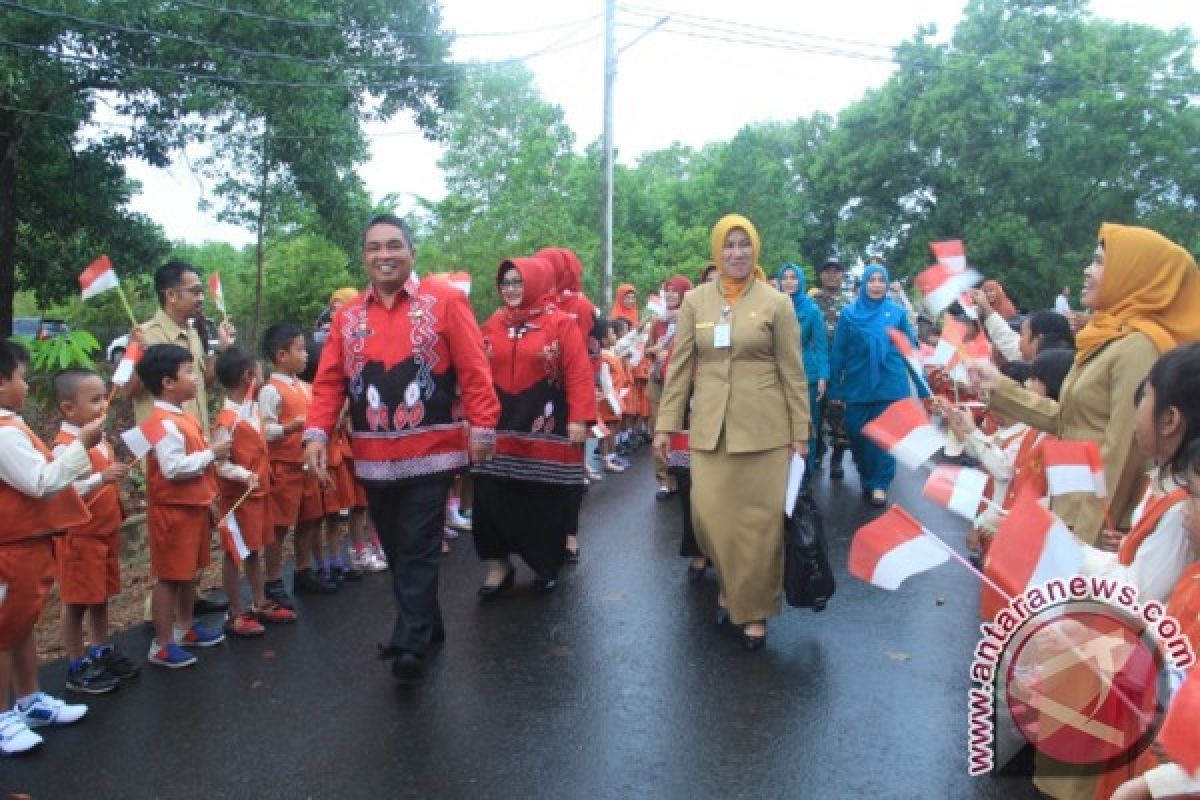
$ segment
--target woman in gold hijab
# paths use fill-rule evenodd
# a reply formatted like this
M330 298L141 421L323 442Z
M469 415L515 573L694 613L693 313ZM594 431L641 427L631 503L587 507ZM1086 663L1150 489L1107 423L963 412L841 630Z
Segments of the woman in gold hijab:
M780 613L783 567L783 506L790 453L806 456L810 429L807 381L804 373L799 326L790 300L770 287L757 263L760 247L758 233L747 218L729 214L714 226L711 236L712 255L720 277L689 292L679 308L673 349L656 424L655 448L667 457L671 433L683 430L688 399L691 395L690 438L692 478L692 518L698 543L715 568L720 588L717 619L741 625L744 646L754 651L766 643L766 619Z

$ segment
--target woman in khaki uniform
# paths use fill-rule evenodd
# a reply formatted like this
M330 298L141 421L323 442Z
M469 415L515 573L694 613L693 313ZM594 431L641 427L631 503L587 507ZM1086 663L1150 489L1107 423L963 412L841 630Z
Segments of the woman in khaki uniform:
M799 326L790 300L770 287L757 263L761 243L752 222L739 215L723 217L711 231L711 248L720 278L688 292L678 312L672 356L664 385L656 428L655 447L666 457L671 433L683 430L687 401L691 395L690 436L692 479L692 515L697 541L716 569L720 588L718 620L743 625L743 641L748 650L762 647L766 639L766 619L780 613L783 566L783 505L790 454L806 456L810 430L807 381L804 373Z
M1190 253L1152 230L1107 223L1101 226L1094 261L1084 271L1083 305L1094 313L1078 335L1076 361L1062 384L1059 402L1035 396L1000 375L993 364L973 361L970 370L977 387L990 391L989 406L1010 419L1018 420L1067 440L1094 440L1100 445L1113 523L1125 532L1140 495L1146 463L1138 456L1134 436L1134 394L1159 355L1181 344L1200 339L1200 273ZM1039 753L1035 761L1035 787L1055 800L1092 800L1097 776L1093 767L1059 763ZM1083 541L1114 547L1116 535L1098 536L1105 525L1103 506L1093 494L1075 494L1052 498L1052 508Z

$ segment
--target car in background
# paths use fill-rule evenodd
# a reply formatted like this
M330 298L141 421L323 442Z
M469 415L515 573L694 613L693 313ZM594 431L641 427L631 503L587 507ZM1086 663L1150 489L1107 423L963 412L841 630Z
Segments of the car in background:
M68 333L71 329L69 324L60 319L29 317L18 317L13 319L13 335L38 340L44 340Z
M106 348L106 357L109 362L115 364L121 360L128 346L130 335L124 334L113 339ZM206 318L208 329L210 336L207 342L207 352L215 353L219 343L215 337L216 324L213 320Z

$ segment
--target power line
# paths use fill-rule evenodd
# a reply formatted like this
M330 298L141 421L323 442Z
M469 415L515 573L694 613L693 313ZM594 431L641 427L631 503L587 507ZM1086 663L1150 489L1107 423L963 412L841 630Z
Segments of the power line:
M467 68L484 68L506 61L486 62L399 63L387 64L372 62L340 62L330 59L315 58L286 53L250 49L230 44L201 39L169 31L152 30L144 27L134 27L88 17L27 5L10 0L0 0L0 7L16 10L31 15L123 34L142 36L174 41L208 49L219 49L248 58L271 59L286 63L298 63L331 70L408 71L419 69L443 69L455 65ZM568 37L581 27L597 19L599 15L594 15L567 25L548 26L553 30L571 28Z

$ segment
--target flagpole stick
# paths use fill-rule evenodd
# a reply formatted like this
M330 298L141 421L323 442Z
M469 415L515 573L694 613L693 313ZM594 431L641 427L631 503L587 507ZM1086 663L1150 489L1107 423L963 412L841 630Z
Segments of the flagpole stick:
M122 287L118 284L116 288L124 308L127 313L132 325L135 327L138 325L135 315Z
M1012 596L976 567L939 537L927 528L922 526L923 532L935 540L945 551L999 595L1010 603L1014 600Z
M237 500L226 514L222 516L218 523L218 527L226 522L251 494L254 490L254 486L248 486L246 490L241 497Z

